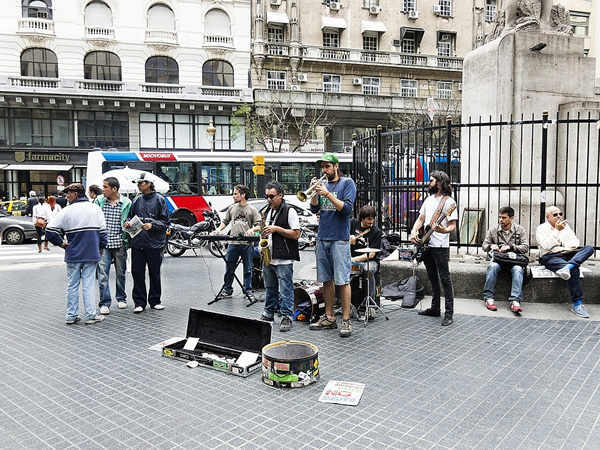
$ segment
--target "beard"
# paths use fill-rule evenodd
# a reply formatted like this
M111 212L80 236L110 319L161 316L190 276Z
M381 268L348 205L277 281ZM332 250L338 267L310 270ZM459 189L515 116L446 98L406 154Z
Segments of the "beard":
M438 185L431 187L428 188L429 194L433 194L432 195L436 194L439 190Z

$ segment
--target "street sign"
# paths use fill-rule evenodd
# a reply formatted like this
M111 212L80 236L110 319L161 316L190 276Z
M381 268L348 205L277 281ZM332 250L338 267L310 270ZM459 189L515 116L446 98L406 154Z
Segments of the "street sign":
M56 182L58 186L63 186L65 182L65 180L63 176L62 175L58 175L56 179Z
M265 173L265 166L263 165L257 165L252 167L252 170L255 175L264 175Z
M257 155L253 157L252 160L255 165L264 165L265 163L264 155Z

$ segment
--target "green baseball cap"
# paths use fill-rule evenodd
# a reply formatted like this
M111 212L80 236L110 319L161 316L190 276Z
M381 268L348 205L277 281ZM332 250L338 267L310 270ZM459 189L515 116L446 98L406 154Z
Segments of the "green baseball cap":
M331 153L324 153L321 158L317 160L317 162L321 162L323 161L330 162L335 164L339 164L339 162L338 157Z

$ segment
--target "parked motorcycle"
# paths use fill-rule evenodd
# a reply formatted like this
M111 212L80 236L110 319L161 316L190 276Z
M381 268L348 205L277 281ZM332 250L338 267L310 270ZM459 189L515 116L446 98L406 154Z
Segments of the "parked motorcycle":
M203 212L204 220L189 227L177 224L171 224L167 232L168 236L166 251L173 257L178 257L184 254L188 250L198 250L203 247L207 247L210 253L215 256L220 257L219 249L224 253L228 244L220 241L208 241L200 238L201 236L210 234L217 229L221 222L217 213L213 210L207 210Z
M308 246L314 246L316 243L316 239L317 233L311 230L306 226L301 223L300 228L300 236L298 240L298 244L299 250L304 250Z

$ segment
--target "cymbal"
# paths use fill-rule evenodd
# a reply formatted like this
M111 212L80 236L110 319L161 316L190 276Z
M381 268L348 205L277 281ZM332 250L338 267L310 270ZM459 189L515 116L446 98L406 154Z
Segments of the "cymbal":
M381 249L373 248L365 247L367 248L357 249L356 252L361 253L374 253L381 252Z

